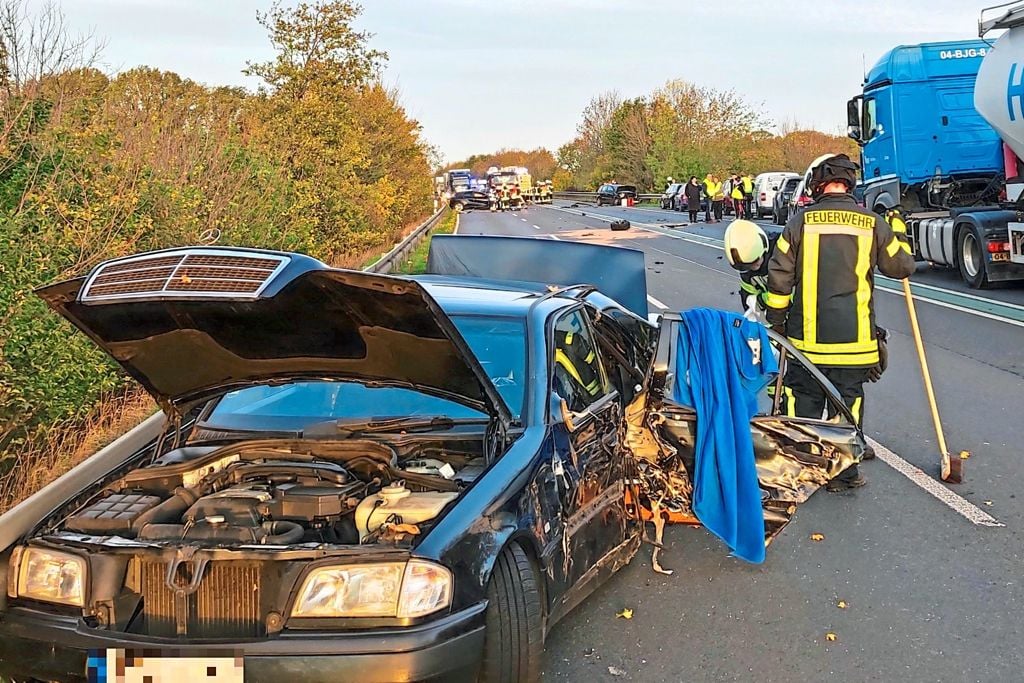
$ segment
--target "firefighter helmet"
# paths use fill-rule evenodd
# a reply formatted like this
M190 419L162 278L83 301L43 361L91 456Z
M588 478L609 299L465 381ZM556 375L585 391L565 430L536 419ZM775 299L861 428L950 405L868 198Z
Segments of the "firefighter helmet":
M727 228L724 238L724 248L730 265L735 269L744 272L757 268L768 249L769 243L767 236L759 226L750 220L740 219L732 222Z
M860 167L845 154L827 154L819 157L810 164L805 175L805 190L812 196L816 198L821 196L825 187L831 183L840 182L846 184L849 192L853 191L857 183L857 173Z

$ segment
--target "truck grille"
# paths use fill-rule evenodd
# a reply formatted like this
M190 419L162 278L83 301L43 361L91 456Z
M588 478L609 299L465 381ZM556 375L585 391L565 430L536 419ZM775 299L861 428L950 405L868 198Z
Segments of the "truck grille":
M168 564L139 559L139 586L142 597L147 633L152 636L177 637L179 619L185 624L185 636L192 638L255 638L265 634L261 611L262 582L260 565L255 563L223 562L210 562L197 591L178 602L173 592L166 584Z
M269 282L288 262L288 257L271 254L253 254L228 250L188 249L131 257L101 264L90 276L81 292L80 300L84 302L97 302L130 298L181 298L223 296L256 298Z

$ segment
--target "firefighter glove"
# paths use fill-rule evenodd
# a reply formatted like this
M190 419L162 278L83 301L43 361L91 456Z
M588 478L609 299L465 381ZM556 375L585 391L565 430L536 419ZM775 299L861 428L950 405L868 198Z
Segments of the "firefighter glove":
M871 383L879 381L887 368L888 362L887 342L888 334L887 329L876 327L876 335L878 343L879 357L879 363L875 366L868 369L868 379Z

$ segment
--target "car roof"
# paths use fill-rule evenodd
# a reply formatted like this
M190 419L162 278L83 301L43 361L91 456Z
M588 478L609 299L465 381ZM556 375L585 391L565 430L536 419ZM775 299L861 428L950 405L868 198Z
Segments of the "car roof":
M467 277L435 275L420 275L412 278L421 284L449 315L495 315L525 317L536 302L549 292L547 285L540 283ZM547 298L539 307L543 315L560 308L573 305L578 301L570 297L555 295Z

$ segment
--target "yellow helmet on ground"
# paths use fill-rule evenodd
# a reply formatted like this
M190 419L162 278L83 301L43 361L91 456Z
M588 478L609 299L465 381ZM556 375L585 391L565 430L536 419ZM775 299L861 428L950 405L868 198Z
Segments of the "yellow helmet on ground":
M724 247L728 261L733 268L740 271L747 271L759 267L760 261L768 249L769 242L766 234L758 225L751 221L743 219L732 221L726 230L724 238Z

